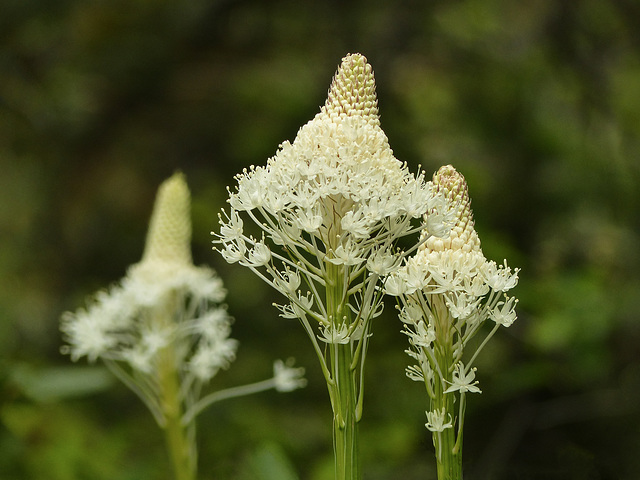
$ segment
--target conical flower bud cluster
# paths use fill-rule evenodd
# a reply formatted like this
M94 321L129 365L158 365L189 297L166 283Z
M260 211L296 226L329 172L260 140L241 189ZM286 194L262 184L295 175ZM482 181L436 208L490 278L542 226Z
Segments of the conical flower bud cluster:
M517 269L513 274L507 265L499 267L492 261L487 261L482 252L480 240L474 226L474 220L466 180L453 166L447 165L440 168L433 177L433 183L437 192L444 197L450 210L447 215L453 218L450 233L441 237L427 236L414 256L406 260L406 265L386 279L386 292L393 295L412 294L417 291L432 292L446 294L451 304L471 306L475 304L476 300L485 296L490 290L506 291L517 284ZM467 313L468 308L462 310Z
M184 175L181 173L177 173L161 184L157 193L155 206L150 221L142 262L163 262L187 265L192 264L191 248L190 193Z
M350 54L343 58L342 63L335 75L328 93L328 97L325 104L321 110L322 114L326 114L335 122L340 122L342 117L362 116L371 125L379 125L375 79L371 65L367 62L367 58L360 54Z
M465 178L451 165L442 166L434 175L433 182L438 193L442 194L454 210L454 224L448 236L440 238L431 236L420 248L429 251L458 250L481 253L480 240L475 230L471 203Z

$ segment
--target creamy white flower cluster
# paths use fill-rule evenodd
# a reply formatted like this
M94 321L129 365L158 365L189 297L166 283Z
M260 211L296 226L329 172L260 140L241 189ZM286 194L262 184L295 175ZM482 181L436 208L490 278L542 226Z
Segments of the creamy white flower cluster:
M220 215L220 233L214 233L222 255L230 263L238 262L252 270L286 297L288 302L280 307L283 317L304 319L308 316L316 320L322 329L321 340L333 343L346 343L351 338L362 334L362 324L380 312L380 294L374 289L379 277L387 275L399 266L399 254L395 245L397 238L422 230L427 235L446 234L445 203L421 172L416 178L408 170L407 166L396 159L380 126L373 72L364 55L354 54L345 57L334 78L325 104L315 118L300 129L293 143L285 142L265 166L252 167L237 176L237 189L229 194L230 212ZM342 272L342 299L354 298L353 311L359 313L353 323L340 325L328 316L322 292L326 287L327 271L333 264ZM424 216L426 227L414 221ZM243 223L248 217L250 225Z
M150 224L142 260L129 268L125 277L109 289L97 293L86 308L64 314L60 325L67 345L62 347L62 352L70 355L73 361L85 356L92 362L101 359L146 402L158 420L162 424L161 384L168 368L178 373L185 400L194 403L202 385L210 380L219 370L228 368L235 358L238 341L229 337L231 330L231 318L222 302L227 294L221 280L211 268L193 266L191 255L190 194L183 174L177 173L162 184L158 192ZM278 385L290 389L302 375L301 371L279 363L277 367Z
M518 279L518 269L513 270L505 264L500 266L484 257L474 225L466 181L453 166L442 166L435 175L433 181L439 191L445 195L455 212L456 221L448 236L443 238L429 237L418 249L415 255L407 259L401 268L387 276L385 283L385 293L399 297L401 304L400 316L411 346L407 353L419 363L408 368L407 373L411 379L426 382L430 393L434 392L434 381L442 382L445 393L456 391L465 392L479 392L475 379L475 369L470 365L480 349L475 352L467 367L462 362L464 349L486 320L491 319L498 326L510 326L516 318L515 308L517 300L504 293L516 286ZM451 348L448 365L439 365L437 350Z
M220 280L210 269L168 269L164 272L138 264L130 268L127 276L108 290L97 293L86 308L63 316L61 328L68 343L63 349L75 361L84 356L93 362L98 358L126 363L131 369L144 374L153 374L162 348L179 341L184 347L180 349L181 357L176 361L200 380L206 382L215 375L220 368L226 368L235 357L237 342L230 338L230 319L224 307L209 303L221 301L226 296ZM172 308L173 323L158 322L159 309ZM198 291L207 288L209 292Z
M226 296L221 279L210 268L194 266L191 259L190 195L183 174L176 174L160 187L150 225L142 261L130 267L125 277L106 291L98 292L86 309L64 314L61 326L68 344L62 350L70 355L74 361L86 355L91 362L98 358L125 363L134 371L147 375L153 375L163 349L170 344L180 345L175 363L184 367L185 373L205 382L212 378L219 369L228 367L235 357L237 342L230 338L230 319L225 307L220 304Z

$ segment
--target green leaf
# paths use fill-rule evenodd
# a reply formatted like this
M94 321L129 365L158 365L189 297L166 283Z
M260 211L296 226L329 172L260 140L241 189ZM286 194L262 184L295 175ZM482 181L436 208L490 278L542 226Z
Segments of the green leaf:
M74 366L39 368L25 364L19 364L14 369L10 376L12 382L22 391L24 395L37 402L49 402L65 398L89 395L106 390L114 384L115 380L111 373L105 368L101 366Z
M298 480L298 476L291 462L282 448L278 445L274 443L264 443L257 448L251 455L248 462L247 477L256 480Z

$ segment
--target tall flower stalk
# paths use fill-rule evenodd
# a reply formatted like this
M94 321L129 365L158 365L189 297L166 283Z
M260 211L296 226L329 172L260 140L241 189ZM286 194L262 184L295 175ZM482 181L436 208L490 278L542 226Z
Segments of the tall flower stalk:
M462 478L463 428L467 394L481 392L475 377L474 360L500 326L509 327L516 318L515 307L517 300L505 293L516 285L518 269L512 272L505 262L503 266L497 266L495 262L486 260L482 252L479 238L475 230L466 180L451 165L440 168L432 180L438 191L444 195L452 209L455 221L449 235L443 238L426 238L414 256L408 258L402 267L385 279L385 291L399 298L400 315L410 346L406 353L418 363L407 368L407 377L425 384L429 401L426 427L432 434L439 480L458 480ZM486 320L492 320L494 324L480 343L469 343L480 331Z
M203 390L220 369L226 369L235 358L238 341L229 338L231 321L225 306L221 304L226 294L220 279L210 268L193 266L191 255L190 195L184 176L178 173L163 183L159 190L151 219L142 261L130 267L125 278L108 290L98 293L87 308L63 316L61 327L67 344L61 349L75 361L84 356L91 362L101 358L111 371L142 399L163 431L176 480L195 480L197 471L196 417L202 410L215 401L271 388L281 391L289 391L304 385L303 371L278 361L274 365L274 378L262 382L203 395Z
M327 384L332 408L336 479L361 479L358 455L358 424L362 417L364 366L374 318L382 312L382 293L380 279L398 267L402 256L412 252L398 252L395 242L400 238L423 230L426 236L446 233L443 213L445 203L422 173L415 177L394 157L379 121L373 72L364 55L354 54L345 57L335 75L325 104L314 118L300 129L293 143L285 142L265 166L252 167L236 176L237 188L229 195L230 211L220 214L220 232L214 232L216 247L227 261L245 266L282 294L286 300L279 307L281 317L299 320L311 341ZM244 231L247 218L252 225L248 227L254 234Z

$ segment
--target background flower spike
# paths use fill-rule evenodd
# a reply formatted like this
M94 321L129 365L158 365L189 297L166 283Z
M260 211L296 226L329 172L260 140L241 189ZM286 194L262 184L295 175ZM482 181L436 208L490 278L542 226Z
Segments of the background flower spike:
M183 173L178 172L163 182L158 190L154 208L149 225L142 262L149 261L160 261L172 263L192 264L191 246L190 193Z

